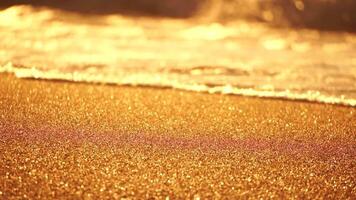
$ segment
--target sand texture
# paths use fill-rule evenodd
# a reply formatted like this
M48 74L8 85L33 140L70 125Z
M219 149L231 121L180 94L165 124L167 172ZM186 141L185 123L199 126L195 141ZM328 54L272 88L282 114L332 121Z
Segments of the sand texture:
M165 199L191 199L250 198L255 199L259 198L334 199L356 199L356 108L299 101L290 101L254 98L238 96L188 92L170 89L75 83L56 81L45 81L25 79L18 79L11 75L0 74L0 199L118 199L123 197L142 199L152 198Z

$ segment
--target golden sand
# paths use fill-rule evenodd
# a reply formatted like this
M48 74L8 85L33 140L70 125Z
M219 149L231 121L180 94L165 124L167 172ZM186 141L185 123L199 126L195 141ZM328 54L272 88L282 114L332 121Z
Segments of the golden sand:
M108 199L131 198L146 199L151 197L168 199L199 198L265 198L356 199L356 108L314 103L253 98L224 95L187 92L177 90L76 83L19 79L10 75L0 74L0 199Z

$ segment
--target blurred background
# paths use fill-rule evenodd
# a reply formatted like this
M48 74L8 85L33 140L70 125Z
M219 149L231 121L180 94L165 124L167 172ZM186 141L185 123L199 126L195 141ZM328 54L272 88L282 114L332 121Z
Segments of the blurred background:
M73 0L69 1L57 0L1 0L0 5L1 9L16 5L24 4L36 6L43 6L85 14L118 14L163 17L184 18L199 17L202 19L221 22L239 19L258 21L266 22L273 26L287 26L339 31L356 31L356 0Z
M114 0L0 0L0 29L0 72L14 73L19 77L30 77L76 81L172 87L187 90L217 92L257 96L280 97L352 105L356 105L356 56L356 0Z

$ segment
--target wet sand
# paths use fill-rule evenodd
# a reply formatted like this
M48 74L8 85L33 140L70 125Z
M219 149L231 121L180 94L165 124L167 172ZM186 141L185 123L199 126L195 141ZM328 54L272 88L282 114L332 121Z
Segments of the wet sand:
M174 89L136 87L18 79L10 75L0 73L0 199L26 198L55 199L61 198L112 199L135 197L139 199L153 197L174 199L179 198L251 198L270 197L275 198L352 199L356 198L356 108L298 101L292 101L179 91Z

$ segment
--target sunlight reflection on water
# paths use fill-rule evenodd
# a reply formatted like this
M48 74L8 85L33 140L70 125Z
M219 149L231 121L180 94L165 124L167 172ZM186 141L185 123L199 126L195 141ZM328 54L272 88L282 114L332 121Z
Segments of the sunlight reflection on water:
M341 32L335 33L309 30L273 29L264 24L244 21L232 21L224 23L204 23L195 19L188 20L156 18L130 17L112 15L96 17L79 15L47 9L37 9L27 6L15 6L0 12L0 65L0 71L14 73L19 77L33 77L38 78L139 85L164 86L189 90L260 96L290 98L356 106L356 35Z

